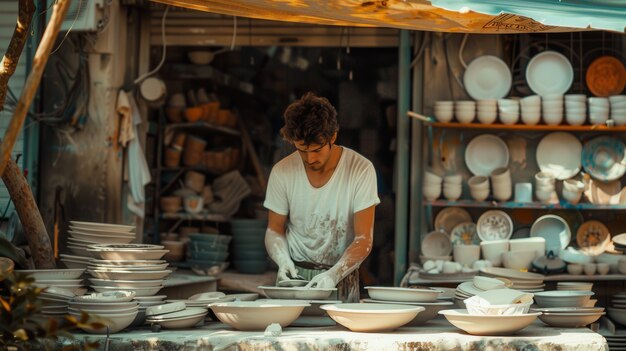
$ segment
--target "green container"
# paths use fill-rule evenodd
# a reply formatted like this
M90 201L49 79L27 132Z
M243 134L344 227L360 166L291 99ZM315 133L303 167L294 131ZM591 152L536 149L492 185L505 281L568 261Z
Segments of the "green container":
M228 257L229 253L228 251L206 251L188 250L188 255L193 259L197 260L220 261L224 261Z
M190 241L210 243L229 244L232 239L232 237L228 235L213 234L203 233L195 233L189 235Z

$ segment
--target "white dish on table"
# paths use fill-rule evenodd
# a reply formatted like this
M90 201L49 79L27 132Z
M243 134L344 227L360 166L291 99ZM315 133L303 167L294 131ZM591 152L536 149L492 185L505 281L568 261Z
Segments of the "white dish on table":
M155 271L139 271L117 270L89 270L88 272L94 277L102 279L123 280L137 279L138 280L150 280L161 279L166 277L173 272L171 270Z
M569 60L562 54L555 51L544 51L534 56L529 62L526 68L526 79L529 86L532 91L541 96L554 95L561 95L567 92L572 84L574 76L573 68Z
M153 306L147 307L145 313L145 317L169 314L185 310L187 306L184 302L180 301L181 302L174 302ZM173 317L169 318L178 318L182 317L189 316L189 314L182 315L178 314ZM191 313L192 315L195 313Z
M154 287L163 285L164 279L148 280L115 280L107 279L89 278L89 281L95 286L115 286L123 288L148 287Z
M130 236L108 235L93 234L78 232L70 230L68 232L69 236L80 240L93 242L101 244L114 243L129 243L136 239Z
M553 327L566 328L577 328L586 326L598 320L606 312L584 313L551 313L543 312L539 317L544 323Z
M465 163L472 174L476 175L489 176L494 169L508 166L509 158L509 151L506 143L500 138L494 135L488 134L482 134L472 139L467 145L465 152Z
M192 328L205 319L206 315L209 312L200 313L184 317L164 319L160 319L146 318L145 321L149 323L161 325L160 326L165 329L185 329Z
M543 137L539 143L536 150L536 159L541 171L552 174L556 179L561 180L569 179L579 173L581 168L581 159L582 145L579 139L570 133L560 132L554 132Z
M120 331L129 326L138 314L138 310L130 312L126 313L112 314L108 314L105 316L108 322L104 328L99 329L95 329L87 327L80 328L89 333L97 334L116 333ZM73 316L80 319L81 317L81 313L69 312L69 315Z
M443 291L436 289L420 289L414 288L392 287L385 287L369 286L364 288L368 291L369 296L373 299L385 301L412 302L434 302Z
M70 221L70 224L83 227L96 229L109 230L120 230L118 231L124 230L130 232L134 230L135 226L128 225L114 224L94 222L78 221Z
M510 90L512 82L512 74L507 64L501 59L495 56L490 55L486 55L475 58L466 68L463 78L464 86L470 96L475 100L492 99L499 99L505 97Z
M123 229L118 230L116 229L110 230L112 229L105 229L89 228L81 226L74 225L70 225L69 228L72 232L73 231L90 234L95 235L102 235L106 236L108 235L123 236L127 236L135 238L136 234Z
M164 286L148 287L141 287L125 288L113 286L91 286L97 292L117 291L122 290L132 291L135 292L136 296L152 296L158 293Z
M364 303L344 303L346 304L328 305L324 305L320 307L325 310L332 319L352 331L361 332L375 332L392 330L400 327L408 323L416 317L421 312L426 309L421 306L417 306L394 304Z
M104 250L97 248L89 248L88 251L93 253L93 255L102 259L116 260L114 259L125 260L148 260L153 259L157 260L162 258L170 250L148 249L139 249L117 250Z
M279 323L283 328L288 326L299 317L305 307L311 306L306 301L280 300L258 300L256 301L239 301L211 304L210 308L221 322L225 323L238 330L263 330L269 325L273 323Z
M270 299L306 300L320 300L327 299L333 292L337 290L336 288L316 288L294 287L259 286L257 287L262 290Z
M506 278L517 281L526 281L530 282L535 281L543 282L545 277L543 275L535 273L524 272L503 268L497 267L481 268L480 271L481 275L500 277Z
M584 307L594 293L587 291L566 291L557 290L553 291L536 292L534 295L537 305L541 307Z
M163 264L149 265L140 266L136 265L129 266L115 265L95 265L89 264L87 269L96 270L117 270L140 271L158 271L167 269L168 263Z
M98 293L93 293L86 295L74 297L74 301L79 302L100 303L123 302L128 302L132 301L136 294L132 291L124 291L113 291Z
M541 313L539 312L523 314L501 316L503 315L470 315L466 309L457 309L455 310L445 310L439 311L439 314L444 315L449 322L458 328L463 330L468 333L474 335L510 335L530 325Z

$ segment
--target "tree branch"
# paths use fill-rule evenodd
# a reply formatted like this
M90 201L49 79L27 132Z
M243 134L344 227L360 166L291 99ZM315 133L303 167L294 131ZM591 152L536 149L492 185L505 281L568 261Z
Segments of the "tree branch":
M35 6L33 0L20 0L19 2L18 17L15 29L8 47L3 58L0 62L0 111L4 110L4 104L8 90L8 83L9 79L14 73L28 37L29 29L35 10Z
M70 3L70 0L57 0L53 7L51 17L36 51L33 61L33 65L15 109L13 115L0 145L0 176L2 175L10 158L12 150L22 128L27 112L37 90L50 53L55 41Z

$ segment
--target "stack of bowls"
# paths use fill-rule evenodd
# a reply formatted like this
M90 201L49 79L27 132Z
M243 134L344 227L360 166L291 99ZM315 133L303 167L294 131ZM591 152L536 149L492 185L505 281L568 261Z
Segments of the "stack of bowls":
M175 302L154 306L150 306L145 310L146 322L159 325L165 329L181 329L193 327L204 320L208 312L208 308L198 307L187 307L184 302Z
M537 95L532 95L523 98L520 100L521 112L521 119L523 124L530 125L534 125L538 124L541 120L541 97Z
M477 118L481 124L493 124L497 119L497 114L498 110L497 105L497 100L493 99L488 99L484 100L478 100L477 105Z
M512 286L513 284L510 280L503 278L496 278L480 276L475 276L472 281L463 282L456 287L454 298L456 303L460 307L465 307L464 301L469 298L485 291L507 288Z
M563 95L547 95L542 97L543 119L547 125L558 125L562 123L563 119L564 110L563 103Z
M604 308L600 307L556 307L554 308L543 308L533 309L534 312L541 312L539 319L549 326L561 328L577 328L586 326L597 321L601 316L605 314Z
M626 293L620 293L612 296L611 301L611 307L607 308L610 319L622 325L626 325Z
M565 96L565 100L566 122L570 125L576 125L576 126L585 124L586 120L586 107L587 99L586 95L582 94L570 94Z
M489 182L489 178L485 176L472 176L468 181L468 185L470 189L470 194L473 199L477 201L484 201L488 198L490 190Z
M442 123L446 123L451 121L453 117L453 108L454 104L453 101L436 101L434 108L434 114L437 121Z
M556 290L582 291L592 291L593 283L587 282L557 282L557 285Z
M238 272L246 274L261 274L265 272L267 268L267 253L265 247L265 234L267 227L267 221L263 220L247 219L236 219L231 221L231 225L233 240L233 252L234 258L233 263Z
M164 300L167 296L165 295L153 295L155 296L135 297L135 300L139 303L138 309L138 313L136 317L131 324L130 327L134 327L144 325L146 318L146 310L148 307L161 305L165 303Z
M572 204L577 204L580 200L584 191L584 183L578 180L574 179L568 179L563 182L562 195L563 199Z
M493 192L493 196L496 200L501 201L506 201L510 199L512 195L512 186L511 173L507 167L501 167L497 168L491 172L491 184Z
M545 172L538 172L535 176L535 195L540 202L545 203L549 203L553 201L555 197L555 177L551 173Z
M443 178L437 174L433 172L429 171L424 171L423 188L423 197L428 201L433 201L439 198L441 194Z
M74 293L66 289L50 287L48 288L39 295L39 299L42 301L42 305L41 314L45 316L53 317L57 318L67 315L69 302L75 297Z
M595 294L590 291L560 290L556 290L554 291L544 291L535 293L535 299L538 306L542 308L567 307L594 307L590 306L593 302L590 303L590 298Z
M591 124L596 125L605 124L609 117L609 107L610 109L609 99L604 97L588 97L589 111L589 120Z
M35 279L34 285L43 288L58 288L62 295L66 293L76 295L83 295L86 291L81 277L85 270L80 268L78 269L52 269L30 270L15 270L15 272L20 273L28 274Z
M456 201L461 197L462 193L462 175L458 174L448 175L443 178L443 194L446 199L450 201Z
M543 282L544 276L536 273L522 272L517 270L504 268L491 267L489 268L484 268L480 269L480 275L483 276L500 279L506 279L512 283L510 288L522 291L535 293L543 290L545 286Z
M612 119L616 125L626 125L626 95L618 95L609 97L610 107L610 115Z
M520 105L519 100L509 99L499 99L498 102L499 116L500 122L507 125L511 125L515 124L519 121L519 117Z
M202 270L205 270L215 266L222 267L229 254L228 247L232 237L228 235L201 233L195 233L189 235L187 255L187 262L196 267Z
M370 299L363 299L362 302L369 303L383 303L405 305L420 306L424 308L415 318L408 323L408 325L420 325L435 318L440 310L448 308L454 304L452 301L439 299L442 291L435 288L423 289L392 287L365 287L368 291Z
M138 302L133 299L134 295L133 293L113 291L108 294L97 294L76 298L69 303L68 311L70 315L80 319L82 312L88 312L92 317L101 318L107 327L96 329L84 326L80 328L89 333L100 334L116 333L130 326L135 319L138 313Z
M92 245L105 244L124 244L133 242L136 238L134 231L134 226L121 225L104 223L92 222L70 221L68 234L69 234L67 247L73 254L78 255L74 258L69 258L70 263L77 265L81 265L81 258L83 263L88 258L94 258L93 253L88 250ZM67 264L66 260L68 256L61 260ZM86 264L81 266L86 267Z
M470 123L474 120L476 113L476 101L457 101L454 103L455 115L458 122L463 123Z

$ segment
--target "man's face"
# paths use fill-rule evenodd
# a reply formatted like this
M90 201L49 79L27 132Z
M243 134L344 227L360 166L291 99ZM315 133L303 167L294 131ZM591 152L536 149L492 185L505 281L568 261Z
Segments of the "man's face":
M322 170L329 160L331 155L331 141L321 145L319 144L311 144L307 145L302 141L295 141L294 145L307 168L313 171L318 171Z

